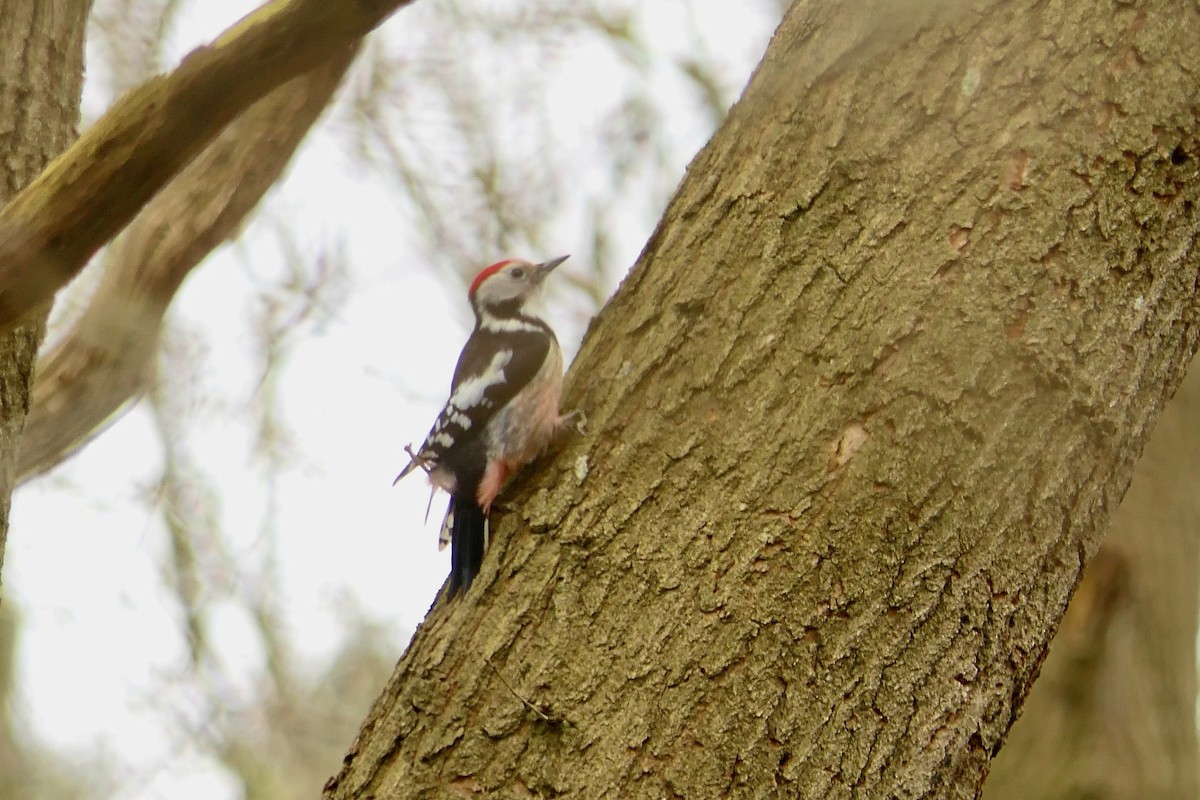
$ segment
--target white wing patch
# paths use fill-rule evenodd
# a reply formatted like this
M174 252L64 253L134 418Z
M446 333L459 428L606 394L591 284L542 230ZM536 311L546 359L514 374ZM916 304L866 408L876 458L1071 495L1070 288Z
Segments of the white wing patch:
M505 380L504 369L513 358L512 350L505 349L495 353L487 367L479 374L465 379L460 383L447 403L447 414L443 416L450 421L454 421L454 415L460 415L461 411L473 408L481 404L488 388Z
M474 415L480 407L485 408L491 405L487 396L488 391L506 380L505 370L514 357L513 349L503 349L494 353L491 359L480 373L464 379L455 387L451 396L436 420L419 453L422 458L431 463L436 463L443 453L451 449L475 423Z

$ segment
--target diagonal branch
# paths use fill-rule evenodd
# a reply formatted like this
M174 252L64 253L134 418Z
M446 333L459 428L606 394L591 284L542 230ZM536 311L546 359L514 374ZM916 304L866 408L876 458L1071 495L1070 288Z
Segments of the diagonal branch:
M280 85L316 67L358 41L408 0L272 0L230 28L211 45L196 49L169 75L155 77L121 97L110 110L46 171L0 212L0 330L50 301L51 297L226 125L249 106Z
M140 212L124 235L108 252L105 274L86 308L60 343L39 361L17 472L24 481L54 466L77 449L128 400L140 393L157 347L164 313L185 277L211 250L232 235L282 173L303 138L328 103L358 49L357 44L338 52L319 68L276 89L232 124Z

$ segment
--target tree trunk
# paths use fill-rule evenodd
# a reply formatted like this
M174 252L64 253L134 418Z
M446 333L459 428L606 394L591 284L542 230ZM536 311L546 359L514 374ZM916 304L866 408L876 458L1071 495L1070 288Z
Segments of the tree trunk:
M590 332L571 372L569 400L589 411L590 433L512 487L480 579L464 600L436 605L412 643L325 796L415 798L484 792L484 797L975 797L1033 678L1085 560L1101 539L1151 425L1196 348L1199 187L1195 64L1200 63L1200 8L1167 2L1081 4L983 1L972 4L796 1L742 99L693 165L634 270Z
M0 0L0 201L0 207L42 171L52 158L65 149L76 134L83 77L84 37L91 0ZM9 512L19 440L28 410L31 375L36 353L44 331L45 310L26 316L20 324L0 334L0 567L4 556Z
M1200 598L1200 494L1196 489L1200 442L1200 371L1193 365L1184 384L1164 412L1148 444L1102 548L1089 565L1053 643L1041 675L989 777L984 796L990 800L1031 800L1082 797L1110 800L1175 800L1200 796L1196 726L1196 636Z

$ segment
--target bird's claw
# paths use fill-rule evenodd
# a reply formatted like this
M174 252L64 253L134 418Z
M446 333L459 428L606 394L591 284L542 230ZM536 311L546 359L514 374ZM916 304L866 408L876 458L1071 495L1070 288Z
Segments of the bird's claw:
M562 416L560 422L563 427L572 427L580 436L587 436L586 430L587 420L585 412L581 409L576 409Z

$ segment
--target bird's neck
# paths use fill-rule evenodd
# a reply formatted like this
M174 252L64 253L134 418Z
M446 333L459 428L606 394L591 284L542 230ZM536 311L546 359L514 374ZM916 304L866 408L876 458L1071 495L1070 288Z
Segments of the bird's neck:
M514 299L505 301L483 305L478 305L475 309L477 318L506 319L527 316L522 309L523 304L521 299Z
M524 310L519 302L514 301L478 308L476 312L476 328L498 332L516 332L527 331L532 332L549 331L549 327L543 320Z

